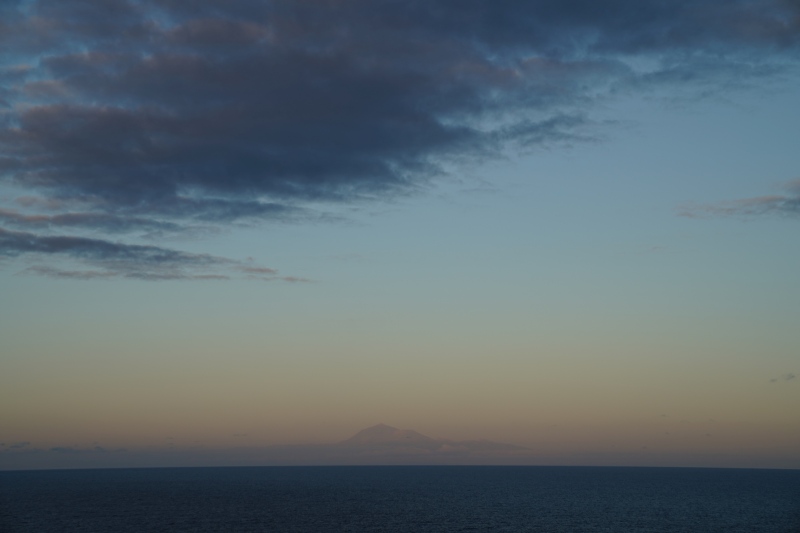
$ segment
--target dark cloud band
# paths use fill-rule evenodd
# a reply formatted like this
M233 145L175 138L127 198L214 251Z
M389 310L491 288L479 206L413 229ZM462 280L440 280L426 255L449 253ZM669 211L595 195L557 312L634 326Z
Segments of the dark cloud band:
M605 0L346 0L214 0L200 3L165 0L40 0L2 3L0 37L0 179L64 206L55 213L2 211L0 220L19 228L91 228L105 233L178 231L193 223L227 224L234 221L305 217L308 203L342 203L412 193L442 173L451 159L491 157L511 144L529 146L585 138L592 105L615 92L679 83L709 83L772 73L787 61L797 61L800 30L800 4L793 0Z

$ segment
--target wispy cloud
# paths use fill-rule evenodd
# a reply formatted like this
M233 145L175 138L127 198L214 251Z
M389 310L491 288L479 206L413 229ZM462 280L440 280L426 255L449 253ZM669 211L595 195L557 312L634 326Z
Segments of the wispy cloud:
M123 453L127 451L124 449L116 449L110 450L101 446L85 447L63 446L56 446L48 449L47 451L62 454L92 454L119 453Z
M25 228L53 229L84 228L98 230L109 233L125 233L138 230L143 230L149 233L184 232L186 228L174 223L143 217L121 216L107 213L88 212L90 213L71 212L52 215L46 214L25 214L15 210L0 208L0 222L10 226Z
M0 228L0 257L31 256L34 260L51 257L72 259L83 266L93 267L93 269L68 270L47 265L32 265L22 272L58 278L79 279L89 280L94 279L123 278L146 280L177 280L181 279L210 280L229 279L232 274L245 274L251 279L297 281L301 278L279 276L277 270L253 265L207 254L196 254L160 247L127 244L105 240L70 236L46 236L25 232L10 231Z
M748 198L708 205L692 206L685 206L679 209L679 215L690 217L719 216L749 217L766 216L800 217L800 179L789 183L785 186L786 194Z
M793 373L785 373L779 377L771 378L770 381L772 383L776 383L782 381L791 381L796 379L798 377Z
M2 224L24 231L93 230L105 235L179 233L197 223L222 227L242 221L284 220L316 216L309 206L390 198L422 190L454 160L492 157L511 146L519 149L594 138L593 107L618 92L680 86L700 91L773 75L798 58L800 5L790 0L615 0L610 2L537 0L352 0L344 3L321 0L213 0L200 3L165 0L61 1L3 2L0 8L0 180L41 199L38 206L0 212ZM181 257L140 249L126 257L121 244L114 244L119 261L155 263L154 255L187 268L204 256ZM752 200L729 209L796 213L796 196ZM62 236L40 235L35 242L52 244ZM90 252L63 252L76 256L98 258ZM48 201L52 211L38 209Z

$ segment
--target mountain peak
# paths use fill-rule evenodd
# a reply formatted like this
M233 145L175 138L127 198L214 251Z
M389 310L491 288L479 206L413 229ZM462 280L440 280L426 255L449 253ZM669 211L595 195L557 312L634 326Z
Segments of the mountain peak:
M376 425L363 429L350 438L340 442L336 445L339 450L349 450L349 453L374 457L410 456L421 457L425 456L474 457L508 456L514 454L524 452L525 448L508 444L497 443L490 441L454 441L432 438L412 430L406 430L400 429L381 423Z
M382 423L367 428L358 432L352 437L342 442L341 444L352 445L378 445L401 444L426 444L435 443L436 440L412 430L402 430Z

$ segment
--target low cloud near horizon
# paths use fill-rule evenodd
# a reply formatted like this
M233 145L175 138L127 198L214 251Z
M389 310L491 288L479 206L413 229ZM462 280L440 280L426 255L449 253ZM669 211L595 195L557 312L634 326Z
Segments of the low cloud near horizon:
M2 3L0 14L0 182L10 200L0 208L0 259L28 258L24 272L58 278L209 279L248 277L303 281L241 260L178 251L159 244L162 235L187 235L199 229L224 230L234 225L324 218L329 207L384 200L425 191L451 165L494 158L507 151L589 139L596 107L616 95L682 87L705 92L779 74L796 63L800 32L800 3L794 0L678 0L666 3L655 0L412 0L292 1L232 0L186 3L167 0L35 0ZM728 206L705 208L707 214L799 213L797 190L788 195L747 200Z

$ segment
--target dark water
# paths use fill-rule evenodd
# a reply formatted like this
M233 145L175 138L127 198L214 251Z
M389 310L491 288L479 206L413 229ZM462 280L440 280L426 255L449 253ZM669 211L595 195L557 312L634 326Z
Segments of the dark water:
M263 531L476 532L784 532L800 533L800 471L560 467L271 467L263 468L210 468L0 472L0 532L259 532Z

